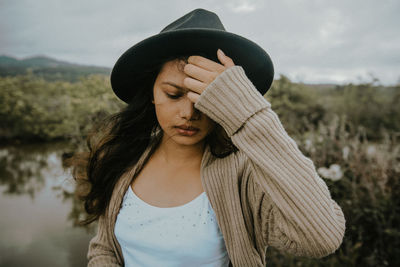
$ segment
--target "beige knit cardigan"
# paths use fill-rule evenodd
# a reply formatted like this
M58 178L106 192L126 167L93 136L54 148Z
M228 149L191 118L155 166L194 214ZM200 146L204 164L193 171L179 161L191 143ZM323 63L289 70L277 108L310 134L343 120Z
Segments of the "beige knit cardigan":
M238 150L225 158L216 158L210 152L210 148L206 147L201 164L201 179L203 187L215 212L218 224L223 235L232 266L266 266L266 247L272 246L292 254L313 257L322 257L334 252L341 244L345 229L345 219L341 209L331 197L326 184L319 176L312 161L303 155L294 141L285 131L277 115L271 108L271 104L257 91L240 66L235 66L226 70L215 79L201 95L195 107L223 127ZM99 219L97 235L90 241L88 254L89 266L123 266L124 262L119 244L114 234L115 223L123 197L133 178L142 168L152 151L149 146L144 153L137 164L120 178L116 186L106 213Z

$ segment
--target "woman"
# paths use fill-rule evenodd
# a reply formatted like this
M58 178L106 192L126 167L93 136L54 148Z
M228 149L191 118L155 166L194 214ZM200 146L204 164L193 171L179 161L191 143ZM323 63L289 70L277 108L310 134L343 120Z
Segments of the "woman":
M268 101L262 95L269 89L273 76L273 68L269 57L263 49L247 39L225 31L219 19L214 13L201 9L196 9L169 25L158 34L135 45L122 55L114 67L111 77L113 91L129 105L105 125L102 137L89 139L90 155L84 165L90 186L85 198L85 207L89 215L87 222L98 220L98 233L90 242L88 256L90 266L266 266L265 251L269 245L296 255L322 257L334 252L341 244L345 228L345 220L340 207L332 200L326 185L316 172L312 161L301 153L296 144L287 134Z

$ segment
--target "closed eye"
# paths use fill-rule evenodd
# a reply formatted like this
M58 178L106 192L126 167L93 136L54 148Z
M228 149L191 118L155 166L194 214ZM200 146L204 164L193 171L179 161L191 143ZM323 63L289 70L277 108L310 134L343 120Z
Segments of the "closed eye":
M175 95L167 94L167 98L168 97L172 99L177 99L181 97L183 95L177 94L179 95Z

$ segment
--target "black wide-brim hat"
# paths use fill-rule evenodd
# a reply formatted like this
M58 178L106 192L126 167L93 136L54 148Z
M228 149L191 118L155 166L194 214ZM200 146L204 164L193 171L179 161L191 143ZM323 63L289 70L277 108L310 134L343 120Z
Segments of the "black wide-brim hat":
M252 82L260 93L264 95L270 87L273 80L274 70L272 62L269 56L265 50L255 43L243 37L226 31L222 23L216 14L203 9L196 9L173 22L163 29L160 33L150 37L138 43L127 50L117 61L113 68L111 75L111 83L114 93L123 101L129 103L136 96L142 95L141 92L137 92L135 85L140 83L139 79L140 75L134 74L149 68L165 59L171 58L171 56L179 56L202 55L214 61L219 62L217 58L217 49L221 49L227 56L231 58L235 64L243 67L247 76Z

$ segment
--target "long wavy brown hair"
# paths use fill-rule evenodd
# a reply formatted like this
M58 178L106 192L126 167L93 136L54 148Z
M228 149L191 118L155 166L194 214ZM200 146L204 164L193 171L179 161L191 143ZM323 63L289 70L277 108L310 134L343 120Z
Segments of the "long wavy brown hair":
M160 136L153 133L162 132L157 119L154 106L151 101L153 97L153 86L156 78L162 67L167 61L177 59L187 62L187 56L180 56L162 60L151 69L145 70L140 74L142 83L134 85L132 89L142 92L141 96L131 100L129 104L119 112L107 117L100 123L96 125L86 139L88 151L77 153L67 161L72 167L72 173L77 183L77 193L84 202L84 207L88 216L80 223L89 224L103 215L110 201L112 193L117 182L122 175L136 164L146 148L159 140ZM237 150L224 130L220 125L216 124L213 130L205 139L205 144L209 145L211 153L218 158L223 158Z

